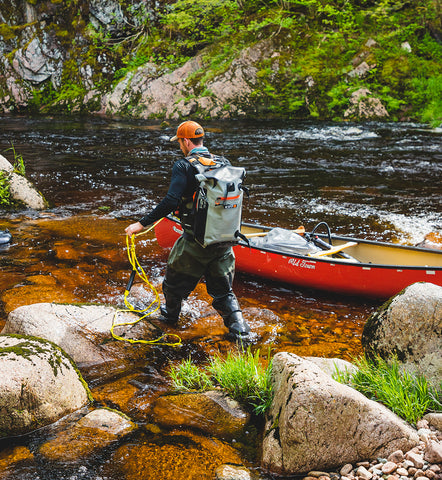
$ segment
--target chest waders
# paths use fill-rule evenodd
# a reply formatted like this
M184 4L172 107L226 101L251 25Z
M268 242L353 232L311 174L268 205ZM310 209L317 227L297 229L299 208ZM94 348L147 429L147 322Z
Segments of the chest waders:
M213 299L212 305L222 317L225 325L229 330L230 335L236 339L245 339L251 330L244 319L237 299L232 289L232 285L234 273L234 255L230 246L209 246L204 248L185 234L177 240L170 253L165 277L163 283L163 292L165 299L165 306L160 308L165 321L171 324L177 324L183 300L187 298L197 285L204 275L207 292Z
M222 317L225 325L229 330L230 335L237 339L245 339L251 330L244 319L237 299L232 289L235 261L231 245L238 241L241 221L242 193L242 184L245 173L244 169L231 166L228 161L211 155L210 157L192 156L186 158L194 169L197 182L196 190L192 198L183 198L180 207L180 220L185 233L177 240L170 253L166 273L163 283L163 292L166 304L159 309L166 323L174 324L178 322L183 300L187 298L204 276L208 294L213 298L212 305Z

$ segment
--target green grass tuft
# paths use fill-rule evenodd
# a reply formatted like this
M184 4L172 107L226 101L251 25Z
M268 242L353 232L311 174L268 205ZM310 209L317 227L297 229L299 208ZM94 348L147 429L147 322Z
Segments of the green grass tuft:
M246 352L228 353L226 358L218 357L214 357L211 361L208 369L218 385L233 398L247 407L251 408L256 414L264 414L270 406L272 399L272 386L270 380L272 361L265 369L261 363L258 350L253 354L249 347Z
M231 397L258 415L263 415L269 408L272 400L273 394L270 378L272 365L271 360L265 368L260 359L258 350L253 354L249 348L244 352L228 353L226 359L219 356L213 357L206 368L196 367L190 358L181 362L178 366L171 367L169 372L174 388L179 391L207 391L219 386Z
M179 365L170 367L169 373L174 389L178 391L206 391L212 389L214 386L211 379L207 373L192 363L190 356L187 360L183 360Z
M378 356L373 360L369 360L363 357L354 361L359 370L353 374L336 372L332 377L336 380L354 388L369 398L382 403L396 414L410 423L415 424L426 412L442 412L442 381L438 388L430 383L424 376L401 370L399 361L395 357L387 361Z

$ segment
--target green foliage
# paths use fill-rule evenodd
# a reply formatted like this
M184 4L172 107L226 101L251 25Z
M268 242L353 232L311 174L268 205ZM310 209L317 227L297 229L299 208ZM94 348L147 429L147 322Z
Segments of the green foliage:
M0 207L5 208L7 208L11 206L12 202L11 194L10 192L9 177L8 173L4 171L0 171Z
M221 37L224 37L233 33L235 29L235 22L240 19L239 15L238 4L232 0L176 0L178 1L170 6L163 16L161 22L165 29L165 32L170 39L176 41L175 47L179 53L186 55L193 54L204 46Z
M434 127L442 125L442 74L436 77L424 78L415 78L412 83L416 90L423 93L424 101L424 107L421 114L422 121L430 123Z
M191 358L183 361L176 366L172 366L169 371L169 375L172 381L174 389L178 391L207 391L214 387L209 375L204 371L199 368L192 362Z
M230 396L246 406L251 407L256 414L264 414L270 406L273 397L272 390L272 385L270 381L272 362L265 369L261 364L258 349L254 355L249 347L246 352L228 353L226 358L216 357L212 358L208 368L208 370L216 381Z
M442 381L438 388L432 385L421 375L416 375L400 369L400 365L397 359L393 358L388 362L377 356L373 361L363 358L358 359L355 363L358 368L357 372L353 374L336 372L333 377L342 383L348 384L369 398L382 403L398 415L411 423L415 423L428 411L442 412Z
M271 360L265 369L262 365L258 350L253 354L249 346L246 352L228 353L226 359L218 356L212 358L206 368L196 367L190 358L181 362L178 366L172 366L169 371L174 388L179 391L206 391L220 386L230 396L258 415L263 415L270 406L273 395L270 378L272 364Z
M12 198L10 190L10 174L5 171L0 171L0 208L12 208L16 206L16 202ZM5 151L11 150L14 156L13 171L20 175L25 175L25 168L24 161L22 155L18 154L17 153L13 144L11 142L11 147Z
M17 153L14 146L12 142L11 143L11 147L5 151L12 150L14 157L14 162L13 164L14 172L20 175L24 176L26 172L25 169L24 160L21 154L17 154Z
M55 89L49 81L35 89L29 108L37 111L52 112L88 111L94 107L93 102L84 106L83 99L88 87L83 88L79 68L89 65L95 90L106 94L116 83L139 67L149 62L156 64L156 75L178 68L199 51L204 51L204 67L189 80L196 95L210 94L209 82L227 70L244 49L264 40L264 47L273 46L275 55L254 66L258 72L258 85L249 84L254 90L250 104L238 105L240 109L253 116L310 117L342 119L351 93L357 88L368 88L386 107L391 119L418 120L434 125L441 124L440 81L442 74L442 45L437 39L442 28L440 0L423 0L419 2L405 2L401 0L333 0L326 2L322 0L179 0L157 4L153 9L144 2L119 2L123 12L130 20L116 32L90 24L79 0L66 1L52 0L57 3L57 17L47 27L68 50L63 72L62 87ZM11 62L24 26L13 26L0 23L0 35L9 46L7 57ZM370 74L353 79L347 74L363 60L371 67ZM410 43L411 51L402 49L403 42ZM127 109L123 114L133 114L137 109ZM365 46L368 39L375 40L370 47Z

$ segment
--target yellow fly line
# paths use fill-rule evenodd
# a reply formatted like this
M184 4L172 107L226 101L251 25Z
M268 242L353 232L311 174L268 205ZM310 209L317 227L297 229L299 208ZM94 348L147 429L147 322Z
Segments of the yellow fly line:
M144 344L168 346L177 347L182 345L181 338L175 334L162 334L159 338L152 340L138 340L121 337L114 332L114 328L133 325L153 314L160 308L160 298L157 290L150 282L148 277L137 259L135 245L135 238L145 234L152 230L162 219L161 219L148 228L137 234L130 236L126 236L126 245L129 262L132 267L132 274L127 287L124 293L124 302L127 309L120 309L116 311L113 320L112 326L110 330L112 337L117 340L124 341L134 344ZM128 301L129 291L135 274L138 274L142 281L146 283L155 296L154 300L144 309L138 310ZM118 323L116 321L118 313L123 313L126 312L132 312L141 316L133 321ZM177 339L175 342L168 342L167 339L173 337Z

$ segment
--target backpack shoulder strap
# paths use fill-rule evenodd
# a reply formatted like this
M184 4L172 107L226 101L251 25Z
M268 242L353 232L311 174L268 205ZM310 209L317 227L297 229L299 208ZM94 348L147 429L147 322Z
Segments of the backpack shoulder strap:
M205 157L200 155L194 154L185 158L192 164L195 168L197 164L199 164L206 167L210 166L214 166L218 163L215 160L213 154L209 157Z

